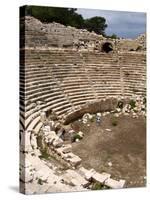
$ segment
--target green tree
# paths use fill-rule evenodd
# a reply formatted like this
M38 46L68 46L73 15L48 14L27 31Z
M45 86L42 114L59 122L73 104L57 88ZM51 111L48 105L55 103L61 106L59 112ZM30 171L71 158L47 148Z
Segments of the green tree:
M116 39L118 39L118 36L117 35L113 33L111 36L107 36L107 38Z
M94 31L95 33L105 35L105 29L107 26L105 18L101 17L95 17L88 19L83 19L82 15L81 15L76 12L78 10L75 8L65 8L55 7L37 6L24 6L26 7L22 7L20 11L20 16L22 16L27 15L32 16L38 19L42 22L47 23L55 22L60 23L67 26L72 26L81 29L83 28L88 30L89 31Z
M27 15L32 16L38 19L42 22L46 23L55 22L76 27L78 27L80 28L84 22L84 20L82 16L76 13L77 8L62 8L54 7L36 6L26 6L25 13Z
M105 18L96 16L96 17L91 18L87 19L86 18L84 24L84 28L85 28L89 31L94 31L95 33L105 35L105 32L104 32L107 27L106 20Z

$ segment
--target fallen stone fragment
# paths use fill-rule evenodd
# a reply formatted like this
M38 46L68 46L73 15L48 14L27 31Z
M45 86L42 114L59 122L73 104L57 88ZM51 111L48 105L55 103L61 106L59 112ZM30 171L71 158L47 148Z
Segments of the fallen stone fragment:
M70 170L65 171L67 172L62 176L62 178L64 181L64 182L74 186L81 186L85 187L89 185L89 182L83 178L80 174L79 175L76 171L72 170L68 169Z
M124 187L125 185L125 180L116 181L116 180L109 178L105 181L105 185L111 188L116 189L120 189Z
M59 138L58 138L54 140L52 144L53 144L53 146L57 148L57 147L61 147L63 144L63 140Z
M101 174L96 172L96 173L93 174L92 177L93 180L101 184L105 184L104 183L108 178L110 178L110 174Z
M87 180L91 180L92 176L97 172L93 169L90 169L90 171L89 169L87 173L85 173L85 177Z
M105 129L106 131L111 132L111 129Z
M82 176L86 177L86 173L88 173L88 170L83 167L81 167L79 168L79 172Z
M79 142L80 140L77 138L75 141L75 142Z
M111 167L112 166L112 162L108 162L108 166Z
M69 144L65 145L64 145L61 147L56 149L56 152L61 155L71 152L72 146Z
M66 156L64 156L64 158L67 162L68 160L72 166L76 166L80 164L81 162L81 158L70 152L71 153L66 154Z

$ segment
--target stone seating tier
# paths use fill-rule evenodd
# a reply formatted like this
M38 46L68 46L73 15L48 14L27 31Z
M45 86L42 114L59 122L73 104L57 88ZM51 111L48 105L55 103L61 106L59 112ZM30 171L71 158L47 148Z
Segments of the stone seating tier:
M118 55L112 53L108 54L104 53L88 52L79 52L72 50L46 50L26 49L21 51L21 63L25 62L25 66L22 66L20 70L20 87L21 115L23 120L25 119L26 123L25 127L30 129L39 123L39 115L41 110L49 111L47 109L52 109L59 117L64 115L71 109L77 106L83 105L89 102L101 99L107 96L132 96L134 93L143 95L146 91L145 84L146 77L145 72L145 54L139 53L118 53ZM25 56L22 55L25 51ZM25 104L23 102L25 99Z

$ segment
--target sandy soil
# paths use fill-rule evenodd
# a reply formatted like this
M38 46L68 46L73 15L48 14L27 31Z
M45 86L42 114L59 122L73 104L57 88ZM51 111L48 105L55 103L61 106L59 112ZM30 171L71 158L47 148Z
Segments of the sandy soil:
M97 125L95 121L88 123L91 125L83 124L82 122L76 121L72 123L72 127L77 131L83 131L85 135L81 141L77 143L73 143L73 152L81 157L83 166L87 168L93 168L99 172L106 172L111 174L114 179L125 179L127 182L127 187L140 187L145 186L146 166L146 122L145 118L141 116L137 119L130 116L120 116L117 120L117 126L112 126L112 116L111 114L102 118L102 121L100 125ZM106 129L111 129L111 131L107 131Z

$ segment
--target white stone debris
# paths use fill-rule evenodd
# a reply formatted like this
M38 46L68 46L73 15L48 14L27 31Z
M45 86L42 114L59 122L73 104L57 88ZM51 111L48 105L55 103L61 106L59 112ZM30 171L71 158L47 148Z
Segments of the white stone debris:
M109 174L105 174L107 173L101 174L96 172L96 174L95 172L92 176L92 179L96 182L101 183L99 184L104 184L107 179L110 178L111 175Z
M91 169L86 172L85 173L85 177L87 180L91 180L92 176L97 172L93 169Z
M47 144L52 145L55 147L59 147L63 145L63 140L57 136L55 131L45 131L44 134L44 140Z
M72 146L69 144L65 144L63 145L59 148L56 149L56 152L61 155L63 156L63 154L70 153L72 149Z
M83 123L85 124L94 117L90 114L89 113L85 113L82 118Z
M78 173L76 171L72 170L69 169L69 171L68 169L64 175L62 175L62 179L66 182L64 183L67 183L74 186L81 186L85 187L89 185L89 182Z
M101 117L103 115L100 113L95 114L99 117Z
M45 122L47 118L46 119L46 114L43 110L40 114L40 119L43 124Z
M125 185L125 180L116 181L116 180L109 178L105 181L105 185L113 189L120 189L124 187Z
M106 131L111 132L113 130L109 129L105 129Z
M112 162L108 162L108 166L111 167L112 166Z
M76 167L77 165L81 164L81 158L80 157L76 155L71 152L70 153L64 154L64 160L69 161L69 162L71 165Z

